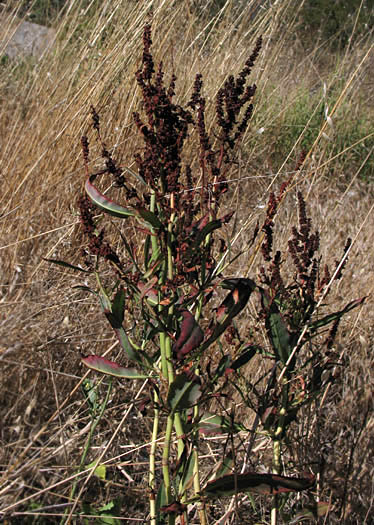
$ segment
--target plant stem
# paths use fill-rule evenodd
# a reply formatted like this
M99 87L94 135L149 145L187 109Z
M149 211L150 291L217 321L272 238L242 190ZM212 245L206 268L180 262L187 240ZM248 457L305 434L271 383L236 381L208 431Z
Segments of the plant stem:
M108 378L109 382L107 392L105 398L103 402L100 406L99 412L96 416L93 411L92 415L91 426L86 441L77 472L80 472L84 467L86 458L88 453L90 449L92 438L94 434L95 430L103 415L109 400L110 395L112 388L112 378L110 377ZM75 480L72 486L69 497L70 500L73 500L77 486L78 480ZM61 525L66 521L62 518Z
M149 458L149 476L150 498L150 525L156 525L156 512L155 489L155 456L157 440L159 423L159 414L158 403L159 399L156 391L154 391L154 404L155 404L152 436L152 440Z
M171 487L170 472L169 463L170 449L171 439L174 423L174 415L170 414L167 419L167 423L163 448L162 465L163 478L164 482L166 498L166 503L168 506L171 502ZM169 525L173 525L175 518L173 514L169 514L168 519Z

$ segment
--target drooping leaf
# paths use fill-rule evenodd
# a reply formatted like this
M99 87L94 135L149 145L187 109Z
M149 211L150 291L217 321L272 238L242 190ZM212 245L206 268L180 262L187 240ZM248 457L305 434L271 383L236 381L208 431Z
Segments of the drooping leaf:
M182 315L183 319L180 328L180 332L179 336L177 340L173 346L173 352L177 354L177 359L182 359L186 355L197 348L203 340L204 336L203 332L192 314L187 310L183 310Z
M149 225L153 228L157 230L163 229L163 225L159 218L152 212L144 208L137 208L137 214Z
M169 406L173 412L182 410L190 407L196 404L201 395L200 385L196 382L190 380L189 376L185 373L178 374L175 379L170 385L167 400Z
M201 348L202 351L209 347L227 328L231 323L233 318L239 314L246 306L251 294L257 287L256 283L253 280L245 278L237 278L233 279L225 279L222 283L222 287L230 289L231 291L227 296L217 311L217 322L210 337L204 343Z
M267 495L271 495L288 492L302 491L312 488L315 482L315 477L313 476L302 478L295 478L271 474L266 474L248 473L246 474L229 474L216 479L207 483L201 494L205 497L212 499L223 496L231 496L240 492L247 492Z
M149 376L139 373L136 369L132 368L128 368L122 367L116 363L100 356L95 355L91 355L81 359L82 363L89 368L105 374L110 375L116 377L128 379L144 379Z
M51 263L77 271L79 271L85 273L90 273L90 270L85 269L78 266L73 265L64 261L50 258L42 258L47 262L51 262Z
M217 435L230 433L236 433L246 429L245 427L231 420L230 418L219 415L213 414L206 411L201 418L198 424L199 432L204 435Z
M85 188L87 194L91 201L99 208L106 213L113 216L121 218L126 218L130 216L134 216L135 212L120 205L112 200L108 198L99 191L93 184L93 182L97 175L92 175L86 179Z

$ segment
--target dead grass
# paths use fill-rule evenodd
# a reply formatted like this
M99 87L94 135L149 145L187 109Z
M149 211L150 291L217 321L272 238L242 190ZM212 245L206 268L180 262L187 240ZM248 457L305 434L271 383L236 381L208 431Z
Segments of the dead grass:
M325 129L335 142L342 128L364 122L363 134L346 145L347 151L340 155L328 148L330 141L322 139L314 144L296 187L303 190L315 225L321 232L321 255L330 263L339 258L347 236L355 239L344 278L331 299L339 306L356 297L369 296L366 306L343 321L338 350L341 360L334 386L327 392L322 405L295 427L295 442L309 443L309 449L295 445L295 463L323 462L320 498L334 503L325 523L369 523L373 499L374 462L369 451L373 436L373 318L371 297L373 290L372 248L374 231L371 181L361 181L359 175L373 150L363 148L359 164L349 154L360 146L353 143L363 138L373 112L368 77L373 54L365 41L341 58L328 56L321 60L322 48L307 54L292 33L293 3L285 0L248 23L257 2L252 1L236 11L230 1L215 18L197 19L190 2L106 2L88 17L75 2L56 24L56 45L39 62L3 63L0 72L0 148L2 189L0 222L1 390L0 395L2 484L0 490L0 510L13 512L14 523L56 523L66 508L52 507L49 518L27 516L33 502L41 507L66 503L70 487L69 476L74 475L89 428L89 417L79 385L84 372L80 365L80 352L118 354L110 329L99 314L95 300L72 285L82 284L82 277L46 264L42 257L59 257L77 264L81 238L74 204L84 182L79 139L86 130L89 104L94 104L100 111L108 145L113 146L123 165L132 166L138 140L132 125L132 111L140 106L134 76L140 60L142 28L152 9L155 59L163 59L178 76L177 90L182 101L188 98L196 72L201 72L206 80L204 90L213 109L215 92L227 74L239 70L256 35L264 33L265 45L254 75L259 86L253 123L245 138L231 180L227 208L237 208L237 223L227 234L234 242L234 250L245 249L257 218L262 217L270 187L276 189L294 167L300 144L279 162L289 113L297 100L319 89L319 101L328 106L335 130ZM145 516L147 457L146 443L150 435L150 422L132 406L140 388L117 383L107 412L97 431L91 459L104 450L109 473L104 483L83 473L84 499L97 507L122 495L123 521ZM287 195L278 218L276 239L280 246L287 241L296 211L294 193ZM259 261L246 251L239 261L240 270L255 274ZM328 96L335 89L339 103L334 114ZM308 118L299 132L308 132ZM185 27L181 38L181 19Z

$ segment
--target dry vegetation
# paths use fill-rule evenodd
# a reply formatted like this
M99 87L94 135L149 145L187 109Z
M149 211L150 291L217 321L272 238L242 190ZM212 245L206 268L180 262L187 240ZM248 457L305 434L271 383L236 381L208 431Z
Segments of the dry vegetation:
M3 60L0 65L0 146L2 186L0 216L0 354L1 472L0 509L9 523L58 523L76 471L89 428L89 417L80 386L85 373L80 364L80 352L120 355L110 329L102 318L95 300L72 286L83 283L83 279L69 270L48 265L42 258L57 257L77 265L82 238L75 204L85 182L79 138L87 131L90 104L94 104L102 116L104 139L122 165L132 167L139 140L131 116L140 99L134 76L141 54L141 30L153 11L154 55L178 78L176 90L181 103L189 99L195 74L200 71L205 79L204 92L213 107L215 94L228 72L237 74L258 35L263 34L264 47L254 72L258 87L254 117L244 139L230 179L227 207L238 210L234 227L226 232L236 250L245 248L257 219L262 220L270 188L277 189L293 168L302 148L309 155L295 186L303 190L314 225L321 231L321 255L332 264L339 258L348 235L354 240L343 280L330 299L337 308L357 297L368 296L367 302L344 319L337 342L339 358L335 383L327 390L320 405L295 424L294 454L307 470L312 461L320 465L319 498L332 503L332 509L320 523L372 523L374 462L370 450L374 440L372 295L374 282L372 255L374 225L373 204L373 96L370 78L374 57L369 34L341 53L330 54L323 43L307 50L298 36L295 2L283 0L273 7L256 12L257 1L222 3L221 10L187 1L103 1L99 9L86 2L72 1L55 22L57 36L54 46L38 61L11 62ZM132 405L141 388L117 382L104 418L97 429L90 460L117 434L104 456L108 467L106 481L80 476L81 497L96 509L117 497L122 497L121 519L126 523L138 517L141 524L147 513L146 446L151 426ZM283 202L277 221L277 247L286 245L296 213L294 188ZM256 275L258 262L251 251L239 258L240 274ZM249 500L243 502L241 518L232 516L232 523L251 523ZM1 31L14 27L16 12L3 11ZM220 517L223 507L217 507L216 518ZM93 170L102 166L93 162Z

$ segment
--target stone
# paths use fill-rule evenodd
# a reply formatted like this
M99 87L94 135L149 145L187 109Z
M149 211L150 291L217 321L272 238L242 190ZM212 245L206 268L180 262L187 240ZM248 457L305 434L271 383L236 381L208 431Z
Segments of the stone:
M44 51L51 46L55 38L55 31L51 28L46 27L41 25L25 21L22 21L18 26L16 30L12 36L3 53L12 59L18 57L33 56L36 58L40 58Z

